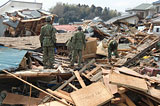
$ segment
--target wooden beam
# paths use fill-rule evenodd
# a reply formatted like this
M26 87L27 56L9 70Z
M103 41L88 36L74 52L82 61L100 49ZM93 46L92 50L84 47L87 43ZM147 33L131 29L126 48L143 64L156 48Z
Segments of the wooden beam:
M74 75L72 77L63 84L58 88L57 89L57 90L62 89L69 83L77 77ZM87 67L88 67L95 62L95 59L92 59L89 63L84 66L79 72L80 74L84 71L85 71Z
M128 105L129 106L136 106L132 100L125 94L121 94L121 97L125 98L126 102Z
M148 50L153 48L157 43L158 41L159 43L159 38L157 38L151 45L146 48L136 55L131 59L130 59L123 64L123 66L128 66L129 63L134 62L137 58L138 60L141 56L145 55L145 54Z
M70 96L68 96L56 91L52 91L51 89L46 89L48 92L60 98L64 99L69 102L73 104L74 104L74 103Z
M111 103L113 104L117 104L125 102L125 99L121 97L116 97L118 98L111 99Z
M119 103L119 104L116 105L118 106L127 106L127 105L123 103Z
M87 74L88 79L90 76L91 75L95 73L95 72L101 68L102 67L98 66L95 68Z
M85 88L86 86L83 80L80 76L79 72L78 71L74 71L74 73L80 84L82 88Z
M127 90L127 89L123 87L119 87L121 88L118 88L118 93L121 94L125 93Z
M147 99L148 105L150 106L154 106L150 99L148 97Z
M71 106L65 103L60 99L56 97L45 91L30 83L24 80L9 72L5 70L1 70L4 72L10 75L23 82L24 83L25 83L40 91L54 98L64 104L68 106Z
M67 96L70 96L70 93L67 92L62 90L56 90L59 92Z
M77 88L73 85L70 83L69 82L69 86L71 86L74 90L78 90L78 88Z

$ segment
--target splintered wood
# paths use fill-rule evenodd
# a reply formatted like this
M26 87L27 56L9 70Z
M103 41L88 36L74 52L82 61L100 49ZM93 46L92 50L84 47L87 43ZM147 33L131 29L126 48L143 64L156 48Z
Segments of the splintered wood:
M134 77L121 74L115 73L117 72L112 72L109 77L109 79L110 83L117 84L117 85L131 88L146 92L148 91L148 88L145 80L143 79L138 78Z
M103 83L99 82L95 83L94 83L88 86L77 91L72 92L71 95L72 98L76 105L77 106L95 106L103 104L110 100L111 100L111 99L113 96L109 90L105 87Z

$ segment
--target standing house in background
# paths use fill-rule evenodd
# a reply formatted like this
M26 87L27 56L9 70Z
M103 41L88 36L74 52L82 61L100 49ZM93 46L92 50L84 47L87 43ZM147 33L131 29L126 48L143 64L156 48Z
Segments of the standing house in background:
M147 17L148 16L152 16L155 12L156 14L155 7L151 4L147 3L143 3L131 9L127 9L126 12L129 12L131 14L135 14L139 15L139 17L143 19Z
M152 3L155 7L156 9L156 13L160 13L160 0L157 1Z
M104 23L107 24L112 24L121 22L122 23L127 23L135 25L138 23L139 19L139 17L135 14L127 14L129 15L125 15L112 18L106 22Z

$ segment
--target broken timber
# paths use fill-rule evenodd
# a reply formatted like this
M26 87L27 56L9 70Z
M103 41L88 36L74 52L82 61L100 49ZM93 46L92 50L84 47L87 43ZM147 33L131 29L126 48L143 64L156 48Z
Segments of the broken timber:
M145 54L148 50L154 48L152 47L156 47L154 46L159 42L159 38L157 38L156 41L153 42L150 46L146 48L136 55L131 59L127 61L122 65L124 66L128 66L129 64L129 63L133 62L138 59L142 56L145 55Z
M106 88L102 82L97 82L95 83L94 83L84 88L78 90L71 93L71 96L76 105L77 106L95 106L104 104L113 98L113 97L112 93L107 89L109 88Z
M72 77L63 84L58 88L56 89L58 90L62 89L73 80L77 77L74 75ZM84 70L85 72L85 69L95 62L95 59L93 59L79 71L80 75Z
M24 80L9 72L5 70L1 70L4 72L10 75L23 82L24 83L25 83L40 91L54 98L60 102L68 106L71 106L69 105L68 104L63 102L62 100L58 98L43 90L28 82Z

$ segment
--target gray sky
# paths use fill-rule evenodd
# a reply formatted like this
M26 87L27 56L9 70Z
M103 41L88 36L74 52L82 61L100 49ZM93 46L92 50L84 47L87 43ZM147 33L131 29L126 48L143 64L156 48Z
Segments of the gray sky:
M126 10L124 9L131 8L132 8L142 3L151 3L155 1L159 1L157 0L36 0L38 2L43 3L43 8L47 10L51 7L56 5L57 2L59 2L71 4L86 4L90 6L90 5L94 4L96 6L106 7L110 7L111 9L115 9L121 12L123 12ZM0 4L1 5L9 0L0 0L1 1ZM29 1L31 2L36 1L34 0L16 0L19 1Z

